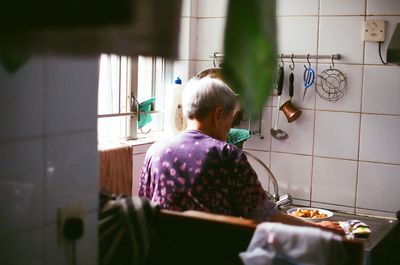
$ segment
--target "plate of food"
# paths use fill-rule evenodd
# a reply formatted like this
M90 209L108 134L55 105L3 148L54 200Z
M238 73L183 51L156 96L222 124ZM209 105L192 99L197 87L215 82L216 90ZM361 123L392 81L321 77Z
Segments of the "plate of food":
M317 208L301 207L297 207L299 208L293 208L287 211L287 213L298 218L309 221L323 221L328 219L332 217L334 215L331 211L323 209Z

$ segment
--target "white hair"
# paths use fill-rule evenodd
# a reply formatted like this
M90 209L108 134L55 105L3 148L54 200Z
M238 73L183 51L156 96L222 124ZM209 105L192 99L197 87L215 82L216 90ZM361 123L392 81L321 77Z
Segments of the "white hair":
M225 115L233 111L237 105L237 100L236 95L224 82L219 79L206 76L207 77L199 78L195 77L190 80L185 87L182 96L182 104L183 114L189 119L199 119L205 117L209 113L213 111L217 106L221 106L223 108Z

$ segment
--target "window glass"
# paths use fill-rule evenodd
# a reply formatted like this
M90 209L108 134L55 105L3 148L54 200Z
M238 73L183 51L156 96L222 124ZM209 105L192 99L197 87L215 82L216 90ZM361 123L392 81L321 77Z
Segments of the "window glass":
M139 137L144 137L149 132L163 131L164 84L166 83L166 70L168 68L164 59L160 58L138 56L134 58L122 56L103 54L100 58L98 97L98 140L123 139L133 139ZM150 112L145 115L151 115L152 121L138 130L137 116L131 114L136 112L138 102L139 103L155 97L155 101Z

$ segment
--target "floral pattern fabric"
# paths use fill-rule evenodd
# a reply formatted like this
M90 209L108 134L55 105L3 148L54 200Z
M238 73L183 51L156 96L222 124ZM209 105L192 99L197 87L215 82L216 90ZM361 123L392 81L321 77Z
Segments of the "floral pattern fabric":
M267 194L262 187L255 172L249 163L246 156L240 149L233 145L213 138L197 130L189 130L182 133L170 140L153 144L146 154L140 178L139 196L147 197L165 209L178 211L195 210L234 216L244 216L267 198Z

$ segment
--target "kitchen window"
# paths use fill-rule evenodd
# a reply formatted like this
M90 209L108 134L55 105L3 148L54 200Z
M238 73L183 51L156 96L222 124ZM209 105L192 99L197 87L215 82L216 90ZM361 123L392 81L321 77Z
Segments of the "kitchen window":
M167 63L165 59L161 58L140 56L134 57L130 57L106 54L102 54L100 58L98 97L98 140L134 139L147 137L150 133L163 131L164 84L171 79L171 63ZM150 111L142 111L140 117L142 119L151 117L151 121L138 129L138 116L131 114L136 114L138 104L155 97L154 104L151 105Z

